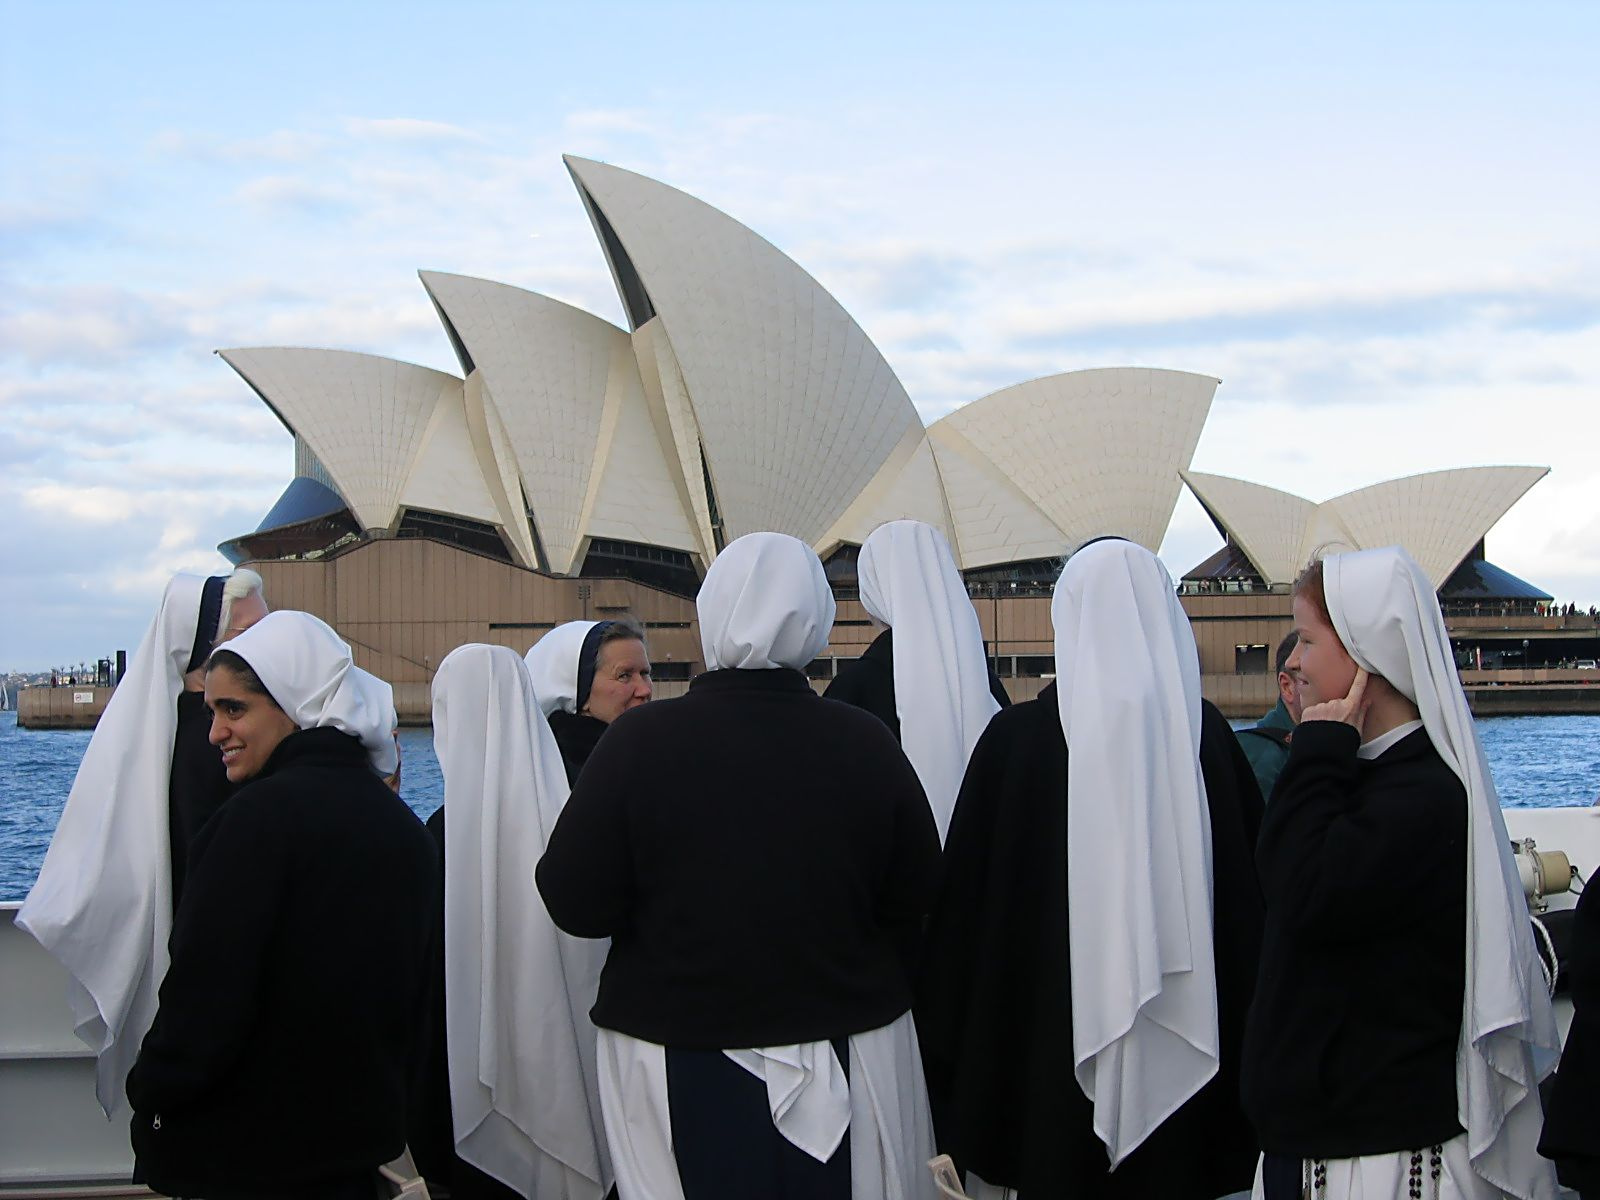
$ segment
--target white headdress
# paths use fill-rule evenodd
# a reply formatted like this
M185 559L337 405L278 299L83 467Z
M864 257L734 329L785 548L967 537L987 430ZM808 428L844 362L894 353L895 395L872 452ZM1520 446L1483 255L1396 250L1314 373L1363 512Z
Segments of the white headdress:
M858 558L859 597L867 612L893 629L893 679L902 748L920 777L943 842L971 751L999 706L990 691L987 660L977 616L943 535L930 525L910 519L881 525L868 536Z
M1198 655L1191 629L1165 567L1148 550L1119 538L1089 545L1068 560L1052 600L1060 719L1068 748L1068 888L1074 1058L1077 1081L1094 1106L1094 1127L1115 1166L1216 1073L1220 1055L1213 947L1211 833L1205 786L1200 767L1201 695Z
M1553 1068L1560 1044L1551 1005L1538 969L1523 895L1493 781L1460 682L1435 592L1417 563L1399 546L1329 556L1323 560L1324 595L1333 627L1356 664L1383 678L1416 705L1434 748L1463 783L1468 797L1467 961L1462 1030L1457 1055L1457 1102L1474 1168L1480 1176L1509 1194L1526 1198L1555 1196L1552 1165L1535 1152L1543 1120L1536 1083Z
M559 625L547 632L528 650L525 659L542 712L546 717L558 709L571 713L576 713L580 655L588 633L599 622L591 621L571 621Z
M835 614L835 603L819 559L809 546L790 535L765 532L744 535L731 543L714 559L696 599L704 658L708 670L725 668L766 669L781 667L803 669L826 645Z
M609 1181L595 1062L596 1032L588 1017L609 942L571 938L556 929L534 884L533 871L569 793L559 750L538 706L526 667L513 650L468 644L450 653L441 664L433 684L434 738L445 786L445 956L447 1045L455 1140L460 1156L523 1194L600 1199Z
M393 734L398 723L391 685L354 665L350 648L327 623L309 613L287 610L271 613L222 647L244 659L259 677L272 698L299 728L334 727L359 739L378 773L392 776L399 762Z
M56 958L71 976L68 996L78 1036L98 1054L96 1096L108 1117L125 1103L124 1082L155 1015L158 989L167 969L172 912L168 804L178 698L194 647L205 578L180 574L169 581L155 619L131 659L90 740L37 880L14 921Z

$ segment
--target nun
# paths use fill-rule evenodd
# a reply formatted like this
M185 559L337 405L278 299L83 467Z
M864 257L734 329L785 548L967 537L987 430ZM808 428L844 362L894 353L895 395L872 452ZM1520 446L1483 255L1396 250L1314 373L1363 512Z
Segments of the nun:
M237 791L201 831L171 937L171 961L159 991L159 1007L127 1082L137 1178L161 1194L239 1200L288 1195L326 1200L371 1200L379 1167L404 1151L409 1080L425 1018L431 947L437 936L437 867L431 842L414 814L382 781L395 768L394 709L391 687L354 666L349 648L330 627L307 613L270 613L207 660L205 699L213 715L211 738Z
M218 752L209 742L210 718L203 699L203 665L214 644L236 632L228 627L265 616L255 572L241 571L231 578L178 574L169 581L154 621L132 657L89 742L38 877L15 920L61 963L69 976L69 1001L77 1034L97 1056L96 1097L108 1117L123 1107L125 1079L156 1010L157 990L167 970L172 916L190 845L201 826L232 792ZM235 578L245 585L230 607L227 592L241 589Z
M859 659L846 665L825 692L826 697L853 704L879 716L894 732L923 785L943 842L968 758L992 715L1011 702L990 670L977 617L943 534L923 521L899 520L879 526L867 537L858 557L859 597L864 608L884 629Z
M595 1028L588 1018L606 951L605 942L571 937L555 929L534 886L533 872L569 790L559 751L536 701L525 663L512 649L466 644L445 657L433 682L433 738L444 781L444 804L426 823L438 843L444 872L443 939L435 1014L436 1039L429 1098L433 1127L413 1136L412 1148L429 1184L443 1184L456 1200L526 1197L530 1200L600 1200L610 1183L595 1069Z
M232 793L217 750L209 743L210 715L204 704L204 665L212 649L246 631L269 612L262 591L262 580L258 573L241 567L229 575L207 578L202 591L198 624L182 692L177 697L177 726L174 740L169 793L169 827L173 908L180 904L190 848L202 827Z
M916 1009L941 1150L953 1156L974 1198L1212 1198L1249 1187L1258 1151L1237 1097L1237 1069L1262 929L1261 897L1250 859L1263 808L1252 773L1224 717L1201 697L1198 651L1169 574L1152 553L1124 539L1094 541L1069 558L1051 605L1058 676L1034 701L1016 705L994 718L972 756L952 820Z
M1256 856L1267 907L1261 970L1244 1046L1243 1098L1264 1152L1255 1194L1266 1197L1321 1197L1548 1198L1556 1195L1553 1170L1535 1151L1542 1125L1537 1083L1551 1069L1559 1046L1499 803L1456 669L1434 589L1420 567L1399 547L1328 556L1302 574L1292 594L1298 644L1287 665L1300 679L1302 718L1266 815Z
M756 533L735 540L714 560L696 601L707 670L683 696L622 714L598 747L564 808L536 876L555 923L576 936L612 939L595 1006L602 1112L621 1200L683 1200L735 1196L880 1198L930 1196L931 1128L910 1006L910 968L938 866L938 835L917 777L882 722L867 713L815 696L802 670L826 643L835 608L820 562L809 547L787 534ZM640 765L664 762L676 769L639 787Z
M642 627L630 619L566 622L549 631L527 652L526 662L533 679L534 690L559 747L570 788L608 726L625 711L648 702L652 696L651 669Z

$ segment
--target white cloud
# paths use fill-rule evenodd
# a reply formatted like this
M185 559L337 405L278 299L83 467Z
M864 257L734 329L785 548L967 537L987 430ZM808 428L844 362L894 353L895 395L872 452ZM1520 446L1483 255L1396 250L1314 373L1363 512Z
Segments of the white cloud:
M354 137L425 146L455 143L484 144L489 140L479 133L454 124L432 120L411 118L352 118L343 121L344 129Z

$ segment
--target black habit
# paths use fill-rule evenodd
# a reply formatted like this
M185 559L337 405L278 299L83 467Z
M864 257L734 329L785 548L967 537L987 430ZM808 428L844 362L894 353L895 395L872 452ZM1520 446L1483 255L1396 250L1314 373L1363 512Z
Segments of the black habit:
M372 770L359 741L331 727L291 732L256 775L200 831L171 939L171 964L160 989L158 1012L127 1082L133 1144L142 1180L163 1194L234 1200L347 1195L406 1145L406 1106L426 1012L439 900L436 852L420 822Z
M1227 722L1213 706L1203 702L1201 759L1212 829L1216 962L1221 1058L1219 1073L1110 1173L1106 1148L1092 1128L1092 1107L1074 1076L1067 878L1067 750L1053 682L1037 698L998 714L974 748L945 846L943 887L930 925L916 1012L939 1148L991 1184L1017 1189L1023 1200L1071 1196L1088 1200L1158 1197L1203 1200L1251 1186L1258 1150L1238 1100L1238 1069L1245 1014L1253 988L1262 928L1262 902L1251 857L1263 810L1254 777ZM1104 913L1106 937L1117 937L1118 914Z
M597 718L581 713L575 714L559 709L549 715L548 722L561 754L569 788L575 786L578 777L608 726Z
M612 723L561 813L535 875L554 923L575 936L613 938L592 1016L597 1025L662 1045L692 1050L792 1045L885 1027L911 1007L910 958L930 900L939 854L937 834L918 777L881 723L864 712L819 698L798 670L714 670L696 678L685 696L630 709Z
M888 725L896 739L900 740L900 726L894 684L892 631L887 628L873 641L862 655L854 661L841 664L837 675L824 692L825 698L844 702L872 713ZM990 692L1002 709L1010 707L1012 702L1003 685L990 665L988 675Z
M447 1023L445 1002L444 899L441 888L437 916L441 936L436 940L432 966L430 1017L426 1052L408 1142L418 1169L432 1188L437 1184L458 1200L521 1200L521 1194L456 1154L448 1065ZM441 805L426 821L426 829L434 841L441 880L445 865L445 808Z
M171 851L172 903L176 912L186 880L191 849L201 829L236 789L227 779L219 748L209 743L211 720L202 692L186 691L180 693L176 703L177 723L169 781L169 835Z
M1574 1014L1551 1091L1539 1152L1556 1161L1559 1180L1564 1186L1578 1191L1584 1200L1600 1200L1600 900L1591 899L1593 892L1587 887L1577 905L1568 975Z
M1267 1154L1295 1158L1347 1158L1430 1147L1459 1135L1455 1064L1465 985L1467 794L1420 727L1371 760L1359 759L1357 729L1333 720L1301 723L1263 821L1256 861L1267 908L1259 979L1247 1029L1241 1087L1245 1106Z

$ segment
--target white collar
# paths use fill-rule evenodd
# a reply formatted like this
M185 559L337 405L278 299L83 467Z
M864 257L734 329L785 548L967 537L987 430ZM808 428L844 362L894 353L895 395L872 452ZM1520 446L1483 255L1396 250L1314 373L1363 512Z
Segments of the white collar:
M1411 733L1423 727L1423 722L1418 719L1403 723L1386 732L1375 737L1369 741L1362 743L1358 750L1358 757L1364 760L1372 760L1379 757Z

